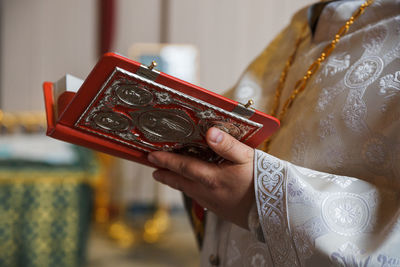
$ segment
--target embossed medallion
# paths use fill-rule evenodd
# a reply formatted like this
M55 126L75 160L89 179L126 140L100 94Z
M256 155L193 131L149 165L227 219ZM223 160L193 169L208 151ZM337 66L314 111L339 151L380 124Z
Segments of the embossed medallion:
M138 85L132 84L117 84L115 90L116 94L121 101L126 104L134 106L146 106L152 101L153 97L152 93L148 90Z
M370 84L378 78L383 68L384 63L381 58L374 56L370 56L368 57L362 58L353 65L348 71L345 76L345 85L351 88L357 88L366 86Z
M329 196L322 202L322 217L328 228L335 233L346 236L350 236L355 235L363 231L366 227L370 219L370 214L367 202L358 195L349 193L338 193Z
M148 138L153 141L161 141L170 142L187 138L194 132L194 125L191 119L185 113L178 110L166 110L160 109L158 110L153 110L142 112L138 117L138 124L137 126L141 132L145 133Z
M129 125L129 121L127 118L120 114L112 112L102 112L95 115L94 114L93 120L97 126L103 129L110 131L124 131L128 129Z

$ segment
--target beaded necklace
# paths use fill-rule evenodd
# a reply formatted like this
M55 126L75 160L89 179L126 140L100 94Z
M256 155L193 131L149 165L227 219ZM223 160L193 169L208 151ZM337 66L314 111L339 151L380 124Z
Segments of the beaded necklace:
M320 56L311 64L303 77L296 82L293 90L288 98L284 103L278 115L278 110L282 91L284 87L289 70L293 63L300 44L304 41L307 24L302 28L300 36L296 39L294 51L287 60L284 68L281 73L279 81L275 91L274 102L270 114L271 115L276 117L282 122L297 96L304 90L309 80L318 70L320 66L331 54L340 40L348 31L351 25L364 13L365 9L371 5L375 0L366 0L352 15L338 31L331 42L325 46ZM268 153L271 136L263 144L263 150Z

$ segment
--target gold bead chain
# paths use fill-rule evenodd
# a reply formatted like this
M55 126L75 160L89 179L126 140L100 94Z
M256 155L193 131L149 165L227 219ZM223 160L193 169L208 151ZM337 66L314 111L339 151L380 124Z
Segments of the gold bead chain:
M282 108L277 117L280 120L281 124L288 111L296 98L305 88L310 79L318 70L320 66L331 54L340 40L348 31L350 27L354 22L357 19L364 13L365 9L372 4L375 0L367 0L359 7L338 31L331 42L327 45L326 45L321 54L309 67L304 76L296 82L294 88L289 97L284 103ZM307 27L307 23L302 29L300 36L296 40L294 51L289 57L281 73L280 78L275 93L273 106L269 115L276 116L278 111L281 95L289 70L293 63L299 47L305 38L305 34ZM263 144L263 151L268 152L271 136Z

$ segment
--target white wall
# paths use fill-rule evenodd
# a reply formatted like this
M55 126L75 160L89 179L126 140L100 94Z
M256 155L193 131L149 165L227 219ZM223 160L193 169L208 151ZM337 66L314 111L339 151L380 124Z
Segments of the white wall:
M95 61L95 53L94 48L96 43L95 20L95 1L89 1L71 0L67 1L57 0L3 0L2 19L2 25L1 78L1 107L8 111L31 110L43 110L43 97L40 85L46 80L55 81L66 72L80 76L87 74Z
M232 86L252 59L259 54L272 38L288 23L293 13L299 8L313 1L307 0L282 0L278 1L270 0L218 0L188 1L172 0L170 34L170 42L187 42L197 45L200 49L200 55L201 85L208 89L220 92Z
M55 81L67 72L84 79L97 59L97 0L3 0L1 20L1 82L0 86L1 100L0 107L6 111L43 110L43 100L41 87L44 80ZM220 92L233 85L246 66L287 22L294 11L312 0L282 0L278 1L268 0L170 0L168 38L170 42L195 44L200 50L200 86ZM160 0L119 0L117 26L114 51L126 55L129 47L136 42L160 42Z

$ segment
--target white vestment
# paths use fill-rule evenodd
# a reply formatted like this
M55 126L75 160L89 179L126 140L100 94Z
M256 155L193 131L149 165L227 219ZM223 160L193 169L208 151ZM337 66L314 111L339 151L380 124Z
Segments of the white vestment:
M268 154L256 149L254 163L255 205L249 216L250 232L219 218L208 211L201 266L212 266L209 260L211 255L218 256L220 266L400 266L400 0L376 0L351 27L349 32L342 38L334 51L310 81L289 110L280 129L272 140ZM229 96L243 103L250 99L255 99L256 108L268 112L272 107L276 86L287 59L292 52L303 25L308 24L309 7L297 12L290 24L249 67ZM331 41L338 30L359 7L365 1L334 1L325 6L320 15L314 33L309 28L307 37L300 46L295 60L289 71L281 99L281 107L293 89L296 82L305 74L307 69L320 55L324 47Z

